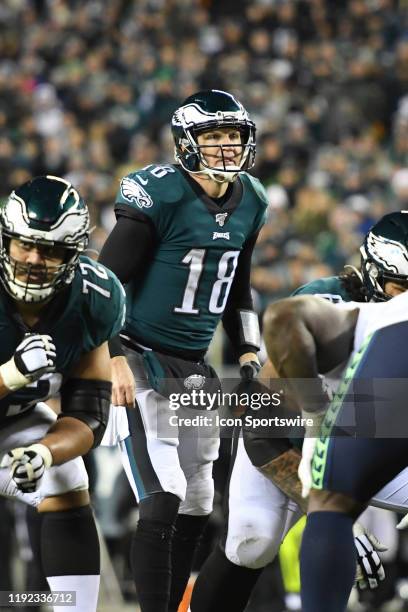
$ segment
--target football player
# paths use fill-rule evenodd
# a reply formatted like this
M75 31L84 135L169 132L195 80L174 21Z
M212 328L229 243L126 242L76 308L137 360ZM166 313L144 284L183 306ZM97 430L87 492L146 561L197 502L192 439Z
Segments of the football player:
M198 385L205 392L216 392L219 388L215 371L203 360L218 323L221 318L239 359L242 377L251 377L258 372L259 325L250 294L250 268L252 252L267 209L267 197L259 181L245 172L253 167L255 155L255 126L242 104L227 92L211 90L199 92L187 98L172 117L176 164L148 166L121 179L115 207L117 223L102 250L99 260L112 269L127 288L127 317L121 340L125 355L114 355L118 347L112 349L113 392L114 404L129 407L124 415L118 410L112 411L129 479L140 505L140 517L132 547L132 566L142 612L176 612L189 577L194 550L212 509L213 497L212 462L218 455L219 438L216 426L201 428L167 427L172 412L167 398L175 380L179 382L179 392Z
M16 497L38 510L38 520L31 519L30 524L39 524L40 532L33 529L34 554L52 591L76 591L76 602L72 610L87 612L96 611L99 580L99 544L88 493L88 479L81 456L100 443L107 423L111 392L110 361L107 340L118 333L124 320L125 299L122 287L111 271L84 256L89 234L89 213L84 201L70 183L58 177L39 176L22 185L12 193L0 212L0 321L2 342L0 348L0 449L2 457L0 473L0 495ZM58 417L44 402L59 392L61 396L61 411Z
M301 549L302 610L306 612L345 612L355 573L355 554L352 531L353 523L365 508L372 496L408 465L408 430L406 416L406 404L408 365L406 354L408 335L407 311L408 293L404 292L387 303L361 305L350 310L335 307L324 300L312 296L293 298L269 307L265 319L267 349L280 374L289 379L298 396L304 416L314 422L312 431L307 425L299 472L304 497L309 494L308 516ZM342 382L332 401L328 402L317 375L318 369L323 372L344 361L352 353ZM306 378L314 382L315 398L313 404L303 397L296 381ZM347 434L347 425L363 420L366 425L359 436ZM377 428L375 436L366 428ZM280 359L281 351L285 351L285 359Z
M192 612L209 612L222 602L224 611L239 612L245 609L251 592L263 568L274 559L287 532L306 509L306 501L301 498L301 485L296 473L300 461L299 442L277 437L261 439L261 433L248 429L241 438L237 436L234 442L233 464L228 485L227 525L220 546L213 551L203 566L195 584L191 605ZM368 233L361 248L361 270L348 266L342 275L316 280L296 290L293 295L310 294L319 295L334 303L377 301L385 301L408 289L408 255L407 251L408 213L396 212L384 216ZM385 550L372 534L363 533L360 526L356 526L355 531L359 565L357 575L358 584L362 587L375 588L384 575L377 551ZM376 504L392 509L401 508L406 498L408 478L404 473L376 496ZM337 370L326 374L326 384L335 390L344 367L343 363ZM278 375L269 360L261 369L260 378L267 379Z

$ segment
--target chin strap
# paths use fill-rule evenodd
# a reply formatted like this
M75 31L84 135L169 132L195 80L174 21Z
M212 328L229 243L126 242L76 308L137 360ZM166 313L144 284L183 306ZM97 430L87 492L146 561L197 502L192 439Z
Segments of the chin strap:
M363 276L360 270L354 266L349 264L348 264L344 266L344 270L349 269L353 272L352 273L356 275L363 284Z

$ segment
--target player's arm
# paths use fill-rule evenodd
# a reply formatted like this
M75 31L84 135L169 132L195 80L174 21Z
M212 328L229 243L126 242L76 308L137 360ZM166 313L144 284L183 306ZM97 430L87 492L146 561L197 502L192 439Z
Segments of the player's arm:
M91 448L99 444L107 424L111 395L110 368L110 360L107 341L100 346L82 357L61 390L61 412L57 420L41 440L26 447L14 448L2 458L1 467L5 468L10 467L14 482L21 491L29 493L38 490L46 469L55 464L60 464L87 453ZM38 347L31 350L31 359L26 359L30 364L41 351Z
M239 256L238 263L223 317L223 325L226 332L238 357L241 368L241 376L248 378L255 376L259 370L259 362L257 354L260 347L260 336L259 323L257 314L253 309L250 280L251 264L252 253L258 236L257 232L247 240Z
M298 477L298 470L301 458L301 454L299 450L293 447L291 442L286 439L278 437L263 438L256 436L257 432L245 430L244 426L244 439L245 447L252 463L287 496L298 504L301 509L306 513L307 505L307 501L301 497L301 484ZM270 389L271 384L271 380L279 378L279 374L269 357L261 368L257 380Z
M322 298L311 296L302 296L283 300L269 306L264 316L264 337L268 354L281 377L290 379L290 385L294 392L297 403L302 407L302 414L305 419L305 435L302 450L302 458L299 465L298 474L302 484L302 497L308 497L312 482L311 464L321 426L328 403L328 397L318 376L319 371L324 373L342 363L351 353L355 327L358 315L358 309L350 310L339 309Z
M131 280L137 285L141 285L155 252L157 241L154 227L150 218L123 204L116 206L117 222L102 248L98 261L114 272L122 284L126 284Z
M280 377L291 379L291 383L306 410L317 411L323 408L327 398L323 393L314 397L312 402L304 395L304 384L300 379L310 379L319 382L318 373L324 373L334 368L348 358L352 348L355 326L358 315L358 308L350 310L340 309L322 298L311 296L302 296L281 300L269 306L264 314L264 338L267 352ZM316 387L317 392L320 387L320 382Z
M61 412L57 420L52 426L40 443L48 448L52 457L52 464L60 464L74 458L85 454L100 443L108 421L111 392L110 356L107 341L100 346L83 355L71 373L69 378L63 385L61 391Z
M131 279L136 286L141 286L150 263L153 257L157 242L154 228L149 218L135 210L125 205L118 205L116 209L118 219L116 224L104 245L100 254L99 261L114 272L121 282L126 285ZM112 404L134 407L135 395L135 386L134 377L124 355L119 336L116 336L109 341L112 371Z

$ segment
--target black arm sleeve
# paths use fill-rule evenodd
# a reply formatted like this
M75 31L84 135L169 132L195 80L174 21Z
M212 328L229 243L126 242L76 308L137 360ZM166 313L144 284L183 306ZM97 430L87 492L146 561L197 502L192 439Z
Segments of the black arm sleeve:
M252 254L258 237L258 232L249 238L245 243L239 256L238 263L234 278L222 320L225 331L232 345L238 356L248 352L256 352L260 349L252 345L240 343L240 327L238 315L238 310L253 310L253 300L252 302L250 279Z
M118 219L116 224L104 245L99 257L99 261L114 272L121 282L125 284L131 280L140 286L154 254L156 243L155 229L150 219L144 215L124 205L117 205L115 209ZM111 357L124 355L119 336L109 339L109 348Z
M129 208L132 213L124 215L124 207L115 208L118 218L117 223L108 237L100 253L99 261L114 272L121 282L125 284L132 280L136 285L141 284L154 254L156 246L156 238L154 226L150 219L142 214L135 213Z

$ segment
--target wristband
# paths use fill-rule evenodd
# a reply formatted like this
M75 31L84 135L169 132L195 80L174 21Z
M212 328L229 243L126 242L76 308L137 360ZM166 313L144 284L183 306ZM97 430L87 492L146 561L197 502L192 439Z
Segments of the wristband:
M25 448L25 452L26 451L30 450L35 452L43 458L44 464L47 469L52 466L53 462L53 458L52 454L50 450L46 445L39 443L35 443Z
M14 357L12 357L9 361L0 366L0 374L2 378L4 385L11 391L15 391L28 384L31 381L19 371L15 364Z

